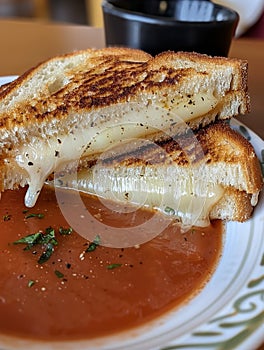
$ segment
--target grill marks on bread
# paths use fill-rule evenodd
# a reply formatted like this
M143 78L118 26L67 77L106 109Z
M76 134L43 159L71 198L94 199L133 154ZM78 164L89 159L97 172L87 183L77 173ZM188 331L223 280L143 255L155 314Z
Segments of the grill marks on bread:
M47 86L40 92L38 85L31 98L17 103L10 103L9 115L0 112L0 127L4 128L34 122L34 119L40 120L58 118L62 119L71 112L79 108L83 110L96 109L119 103L135 100L139 102L145 99L161 100L162 96L157 97L162 89L164 91L163 98L167 95L171 98L169 90L173 87L175 95L180 94L186 89L190 77L195 76L198 84L202 84L205 77L209 74L208 67L211 69L218 64L218 69L228 62L231 68L242 72L238 78L231 74L230 90L245 90L246 78L245 61L228 60L221 58L209 58L204 55L181 53L164 53L152 58L147 54L127 49L113 49L88 50L88 54L79 65L70 64L57 76L55 81L51 81L47 78L48 82L41 76ZM26 73L16 81L9 84L7 88L0 90L0 102L8 96L15 101L16 96L19 92L19 85L23 88L32 88L30 82L26 85L28 80L42 69L45 63ZM240 112L245 112L249 107L248 100ZM221 94L224 87L218 86L215 93ZM67 61L69 54L60 59ZM189 89L198 90L194 86ZM81 52L79 56L86 54ZM58 74L54 69L54 75ZM208 88L204 85L204 91Z
M77 73L74 77L70 77L67 84L61 84L61 88L54 92L45 100L39 99L31 101L26 101L9 112L13 115L11 120L9 115L1 119L1 127L10 127L15 124L27 124L27 122L32 122L32 115L36 120L57 118L62 119L72 111L77 110L81 110L98 109L111 105L133 100L133 96L137 93L142 95L139 99L144 100L144 95L145 91L150 91L153 96L160 89L179 84L181 80L188 78L189 74L192 74L193 69L183 70L174 70L162 67L158 70L147 72L147 64L135 62L118 62L115 60L108 60L100 64L101 65L85 72Z

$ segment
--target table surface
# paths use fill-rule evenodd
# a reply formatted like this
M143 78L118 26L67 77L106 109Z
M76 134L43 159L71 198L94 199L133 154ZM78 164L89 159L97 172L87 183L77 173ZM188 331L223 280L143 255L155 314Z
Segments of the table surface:
M72 51L78 49L84 49L88 47L100 48L104 46L104 36L102 28L96 28L85 26L54 24L35 22L4 20L0 20L0 32L5 34L1 36L0 76L20 74L40 62L52 56ZM249 64L249 90L251 97L251 101L252 109L250 114L239 119L253 130L264 139L264 120L262 120L263 96L263 92L264 72L263 68L264 56L264 40L256 39L236 39L233 43L230 52L230 56L247 59Z
M0 76L14 75L18 75L47 58L79 49L84 49L89 47L100 48L104 46L104 36L102 28L96 28L85 26L68 25L34 22L7 20L0 20L0 32L4 33L1 37ZM249 68L249 91L251 98L251 111L248 115L238 118L264 139L264 119L262 115L262 110L264 103L263 89L264 77L264 71L263 67L264 57L264 40L254 39L235 39L232 45L229 56L242 58L248 60ZM264 350L264 344L258 349L259 350Z

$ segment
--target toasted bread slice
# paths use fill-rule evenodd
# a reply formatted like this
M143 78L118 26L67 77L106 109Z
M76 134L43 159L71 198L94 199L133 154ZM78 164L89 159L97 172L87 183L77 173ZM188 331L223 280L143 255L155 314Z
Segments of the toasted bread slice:
M95 163L88 160L85 167L84 159L79 166L80 173L78 177L70 175L68 172L57 174L55 181L56 186L72 188L92 193L104 198L121 202L125 204L143 205L169 213L173 212L176 217L181 220L183 224L204 226L208 224L210 219L245 221L251 216L253 208L257 203L259 193L262 187L262 175L260 165L252 146L246 139L223 122L217 122L194 133L190 132L170 140L156 143L142 143L135 153L133 142L132 152L122 153L119 149L109 150ZM117 148L124 149L123 144Z
M154 57L138 50L121 48L108 48L99 50L91 49L53 58L32 69L11 83L0 91L0 191L17 186L30 185L25 202L26 206L33 206L45 180L61 163L65 163L78 159L81 155L86 156L99 155L113 143L126 138L150 137L157 140L185 131L189 128L197 128L217 119L225 119L235 115L249 111L249 99L247 91L247 62L238 59L218 58L199 54L166 52ZM90 142L96 138L97 142Z

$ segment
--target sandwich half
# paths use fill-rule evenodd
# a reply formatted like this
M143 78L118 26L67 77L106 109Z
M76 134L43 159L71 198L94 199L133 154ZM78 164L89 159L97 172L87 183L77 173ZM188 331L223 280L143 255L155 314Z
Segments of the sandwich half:
M242 222L250 218L254 207L258 201L258 196L262 186L262 175L258 159L252 146L246 139L224 122L217 122L193 132L192 131L164 141L150 142L138 142L138 147L135 152L135 141L132 142L131 152L129 152L129 144L125 144L127 152L123 154L119 148L124 149L123 144L105 152L96 162L88 161L84 167L84 162L80 162L76 172L56 172L54 183L56 187L72 189L96 195L102 198L119 203L125 206L144 207L160 211L166 215L171 216L186 226L208 226L212 219L232 220Z
M218 120L229 118L249 112L249 98L247 90L247 63L243 60L214 57L193 53L173 52L166 52L153 57L139 50L120 48L108 48L99 50L90 49L53 58L28 71L0 91L0 191L28 185L24 204L29 207L34 206L45 180L58 169L74 169L76 162L94 162L111 146L123 140L136 139L148 139L155 143L168 141L176 135L185 134L190 130L196 130ZM120 152L126 153L124 148Z

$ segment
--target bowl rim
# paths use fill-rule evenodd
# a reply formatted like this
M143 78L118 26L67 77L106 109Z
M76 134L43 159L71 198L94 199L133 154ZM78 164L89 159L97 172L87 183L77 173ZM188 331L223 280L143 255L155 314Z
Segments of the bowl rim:
M163 16L159 16L145 13L137 11L128 10L121 7L116 6L109 0L103 0L101 5L104 13L105 13L117 16L121 18L135 21L143 23L156 24L160 25L164 25L186 24L195 26L196 25L200 26L202 24L216 24L231 23L235 22L239 20L239 14L234 10L230 8L213 2L209 0L203 0L206 2L210 2L214 7L219 10L227 10L229 17L226 19L221 20L199 21L192 21L180 20L169 17Z

